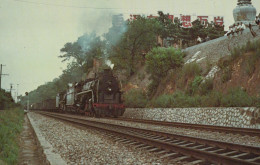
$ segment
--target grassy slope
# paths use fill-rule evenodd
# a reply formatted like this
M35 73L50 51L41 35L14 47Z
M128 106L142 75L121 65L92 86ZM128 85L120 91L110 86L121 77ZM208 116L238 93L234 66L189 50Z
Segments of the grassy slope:
M9 164L17 164L18 155L19 151L19 145L18 136L22 129L24 112L21 109L17 108L16 109L12 109L8 110L0 111L0 164L4 162L4 163Z

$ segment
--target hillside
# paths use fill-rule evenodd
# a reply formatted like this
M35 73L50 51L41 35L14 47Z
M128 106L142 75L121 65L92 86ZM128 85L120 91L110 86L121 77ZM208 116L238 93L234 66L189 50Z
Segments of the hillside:
M184 67L175 70L171 70L166 77L162 79L153 96L155 98L164 94L171 94L177 91L182 91L185 93L196 93L191 85L196 85L196 77L198 82L197 86L199 89L200 84L206 80L211 80L212 86L210 90L214 90L225 94L229 89L233 89L238 87L244 90L250 95L257 96L260 92L260 58L255 58L252 63L252 59L256 51L251 51L243 54L233 59L232 51L236 48L244 46L250 41L252 43L260 39L260 31L257 27L253 27L258 36L254 38L249 31L249 29L245 30L242 35L235 36L229 39L226 36L197 45L188 48L182 51L186 54L184 61ZM148 78L149 77L145 71L145 66L142 66L138 72L130 78L126 87L126 91L132 88L140 88L146 91L150 82ZM227 63L225 67L221 66L223 63ZM226 75L229 78L225 78Z

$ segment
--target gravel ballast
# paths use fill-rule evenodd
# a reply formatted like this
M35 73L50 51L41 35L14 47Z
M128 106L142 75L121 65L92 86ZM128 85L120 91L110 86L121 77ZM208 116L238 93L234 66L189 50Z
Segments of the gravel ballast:
M153 154L145 151L137 150L119 143L116 143L110 139L103 136L100 132L87 129L78 128L69 124L47 117L32 112L28 114L34 122L34 127L39 128L43 137L52 145L54 153L58 153L64 159L67 164L164 164L160 159Z
M155 130L159 131L164 132L181 135L201 138L214 140L226 142L230 143L234 143L243 145L247 145L251 146L260 147L260 138L255 136L243 135L235 134L231 134L216 132L207 131L203 130L190 129L180 128L165 126L161 126L148 124L131 122L114 120L104 119L91 118L87 118L88 121L89 120L99 121L101 122L115 124L125 126L129 126L139 128ZM86 118L87 117L80 117L82 118Z

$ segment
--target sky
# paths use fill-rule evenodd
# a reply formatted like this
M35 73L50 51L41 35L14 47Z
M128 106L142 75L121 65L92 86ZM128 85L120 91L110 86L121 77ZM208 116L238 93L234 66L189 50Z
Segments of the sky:
M181 14L188 15L208 15L210 19L214 16L223 16L226 27L234 23L232 11L236 6L237 0L94 0L4 0L0 0L0 64L4 64L3 70L3 74L10 74L7 76L2 76L2 88L6 90L10 90L10 84L13 83L13 97L18 89L18 93L23 95L27 91L31 91L35 89L40 85L44 84L58 77L66 67L66 63L62 63L58 56L61 55L60 50L67 42L74 42L85 33L89 33L94 31L100 35L108 31L108 28L112 26L111 19L111 15L123 13L125 19L131 14L155 14L160 11L178 16ZM260 12L260 0L251 0L258 13Z

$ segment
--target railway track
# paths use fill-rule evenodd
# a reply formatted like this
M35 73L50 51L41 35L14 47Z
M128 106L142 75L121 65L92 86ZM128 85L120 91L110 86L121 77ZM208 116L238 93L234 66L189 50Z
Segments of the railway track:
M189 164L247 164L260 164L260 147L255 147L242 145L217 141L173 134L166 133L158 131L136 128L111 124L79 118L76 116L71 116L59 114L47 113L39 112L42 114L47 116L52 117L79 125L89 127L100 130L107 136L111 137L115 140L122 143L133 146L136 148L141 148L159 154L162 159L167 159L171 163L178 161L189 162Z
M180 123L176 122L170 122L151 120L135 119L127 118L108 118L106 119L114 120L123 121L140 123L157 125L161 126L165 126L183 128L193 129L211 131L218 132L222 132L236 134L245 135L256 136L260 137L260 129L241 128L228 127L220 126L203 125L199 124Z

